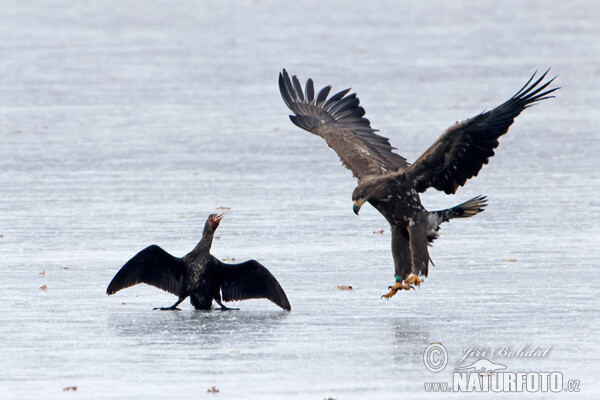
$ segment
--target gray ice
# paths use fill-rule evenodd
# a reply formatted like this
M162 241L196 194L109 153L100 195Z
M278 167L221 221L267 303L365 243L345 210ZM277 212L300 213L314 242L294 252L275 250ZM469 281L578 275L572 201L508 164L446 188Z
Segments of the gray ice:
M72 398L359 399L444 398L425 391L425 382L452 382L453 369L484 358L507 367L507 371L561 372L565 381L580 380L578 398L598 398L600 281L598 277L600 185L598 155L600 148L600 8L588 1L325 2L235 1L78 2L57 0L0 2L0 393L2 399ZM366 205L358 218L352 212L353 178L323 141L293 126L277 90L277 74L283 67L320 87L331 83L337 90L353 86L372 123L408 160L414 160L451 124L498 105L522 86L534 70L551 67L561 88L556 98L531 108L519 116L488 165L453 197L429 190L422 199L428 209L448 207L483 193L490 198L485 213L445 225L430 253L435 264L421 288L386 301L379 298L394 280L388 225L376 211ZM269 268L287 292L294 311L286 313L264 299L236 303L239 312L195 312L187 301L180 312L157 312L151 308L173 304L175 297L143 284L107 297L104 289L120 267L139 250L153 243L180 257L197 242L206 216L220 207L228 207L212 251L218 258L256 259ZM448 352L448 366L439 373L430 372L422 362L426 347L440 341ZM543 357L490 356L489 352L507 347L516 350L525 345L551 350ZM522 397L537 398L562 394L520 393ZM452 393L453 398L476 398L474 393ZM456 365L470 347L475 352ZM353 290L338 290L337 285L351 285Z

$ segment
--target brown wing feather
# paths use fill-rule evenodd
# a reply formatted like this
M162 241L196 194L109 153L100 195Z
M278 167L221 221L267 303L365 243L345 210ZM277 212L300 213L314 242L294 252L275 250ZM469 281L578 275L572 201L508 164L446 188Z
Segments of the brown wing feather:
M310 79L306 82L304 94L301 84L296 76L290 77L285 69L279 75L279 86L281 94L285 103L295 114L290 116L291 121L301 128L324 138L329 146L335 150L342 162L359 180L368 175L381 175L404 170L409 166L405 158L395 153L387 138L375 134L376 130L371 128L369 120L363 117L365 113L355 93L348 95L349 89L344 90L328 98L331 86L324 87L315 97L313 81Z
M406 176L413 180L416 190L423 192L430 187L451 194L455 193L458 187L464 185L468 179L477 175L483 165L488 163L489 158L495 154L494 149L499 145L498 138L506 133L516 117L526 108L542 100L554 97L549 95L559 88L554 88L544 91L555 78L538 87L548 72L547 70L539 79L530 85L535 73L523 87L510 99L501 105L490 111L482 113L472 118L456 124L446 130L436 142L409 168L404 172Z
M220 278L220 282L223 301L229 301L242 300L254 298L266 298L286 310L291 310L291 306L285 293L276 279L265 267L255 260L250 260L243 263L232 265L221 263L217 267Z
M179 296L181 294L183 279L186 269L181 259L171 255L157 245L152 245L141 251L128 261L117 273L110 283L107 289L107 294L111 295L122 289L141 283L145 283Z

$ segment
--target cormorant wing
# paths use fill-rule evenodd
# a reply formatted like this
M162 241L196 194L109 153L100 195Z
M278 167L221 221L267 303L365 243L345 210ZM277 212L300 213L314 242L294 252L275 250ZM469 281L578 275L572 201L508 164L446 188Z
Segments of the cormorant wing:
M285 293L276 279L265 267L255 260L251 260L238 264L226 264L219 262L218 269L220 279L223 302L256 298L266 298L286 310L291 310L291 306Z
M324 87L315 97L314 83L310 78L306 83L304 93L298 78L292 75L291 80L285 68L279 75L279 84L280 92L286 105L296 114L290 116L291 121L297 126L321 137L326 140L327 144L336 151L344 166L351 170L356 178L360 180L369 175L383 175L404 170L409 166L405 158L395 153L387 138L375 134L376 130L371 128L369 120L364 118L365 110L359 106L359 100L354 93L347 95L350 89L344 90L328 98L331 86Z
M122 289L141 283L145 283L179 296L182 290L183 278L186 272L186 267L181 259L171 255L157 245L152 245L138 253L125 264L117 273L110 283L107 289L107 294L111 295Z
M458 187L464 185L467 180L476 175L494 154L494 149L499 145L498 138L506 133L516 117L525 109L539 101L554 97L549 95L559 88L554 88L544 91L555 78L538 87L548 72L547 70L539 79L530 85L535 75L510 99L494 109L480 114L474 117L456 124L446 130L437 141L404 172L405 176L412 180L417 191L422 192L431 187L449 194L455 193Z

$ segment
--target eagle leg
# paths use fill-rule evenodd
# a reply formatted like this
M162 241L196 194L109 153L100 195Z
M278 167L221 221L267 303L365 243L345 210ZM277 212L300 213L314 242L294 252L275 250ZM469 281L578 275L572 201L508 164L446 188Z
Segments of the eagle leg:
M404 279L403 282L404 282L409 285L411 285L420 286L420 285L423 281L423 279L420 279L417 274L413 274L409 277Z
M392 297L400 290L410 290L412 286L406 285L403 281L401 282L395 282L395 284L394 285L389 287L390 291L386 294L382 295L382 298L384 298L388 299Z

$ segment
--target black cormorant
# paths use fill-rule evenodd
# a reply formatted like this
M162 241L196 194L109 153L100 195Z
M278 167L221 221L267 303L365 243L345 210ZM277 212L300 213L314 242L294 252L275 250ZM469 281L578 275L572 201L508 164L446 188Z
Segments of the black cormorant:
M122 289L141 283L149 284L178 296L178 301L170 307L154 308L164 310L178 310L177 306L189 296L192 304L197 309L206 310L211 308L213 299L224 310L229 309L221 302L258 298L266 298L287 311L292 309L285 293L276 279L265 267L255 260L251 260L238 264L225 264L210 254L210 250L214 234L224 214L211 214L206 221L202 238L193 250L182 258L174 257L158 246L152 245L139 252L120 269L107 288L107 294L111 295Z

